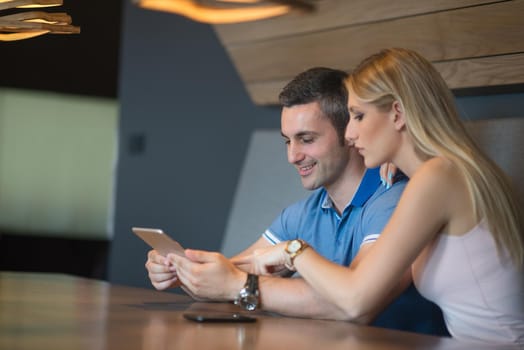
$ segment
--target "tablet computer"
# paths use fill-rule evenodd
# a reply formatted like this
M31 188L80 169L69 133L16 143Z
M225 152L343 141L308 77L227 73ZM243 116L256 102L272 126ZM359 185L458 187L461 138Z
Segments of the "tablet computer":
M151 247L164 256L170 253L174 253L181 256L185 256L184 249L178 242L170 237L166 234L160 229L153 228L149 228L133 227L132 230L135 234L143 240Z
M151 228L133 227L132 231L160 254L167 257L167 254L172 253L185 257L184 248L175 240L170 237L160 229L156 228ZM198 301L206 301L209 299L205 298L199 297L192 293L189 289L182 285L181 288L190 296L194 299Z

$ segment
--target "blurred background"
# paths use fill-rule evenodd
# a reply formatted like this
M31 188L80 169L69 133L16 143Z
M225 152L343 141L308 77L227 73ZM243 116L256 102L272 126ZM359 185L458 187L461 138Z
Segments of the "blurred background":
M60 10L69 13L81 30L79 35L46 35L16 42L0 42L0 266L0 270L57 272L108 280L116 283L149 287L144 267L148 247L130 232L133 226L162 228L185 246L233 254L259 236L282 206L304 195L297 177L286 163L284 144L279 137L280 109L276 102L279 89L298 72L316 65L327 65L349 70L352 64L336 66L339 61L326 59L333 56L332 48L345 47L360 59L374 51L372 32L363 28L370 23L386 26L406 16L373 20L383 12L379 6L370 13L366 23L339 24L331 31L345 39L326 43L326 38L306 27L302 33L282 34L286 29L268 20L235 26L205 24L171 13L146 10L128 1L66 0ZM524 117L524 78L520 42L514 41L507 53L501 52L514 66L510 78L497 71L475 86L458 86L454 91L463 119ZM415 35L404 42L388 37L376 38L376 45L390 42L416 48L430 47L440 53L432 60L442 66L449 63L452 52L429 37L419 38ZM417 20L424 16L453 17L467 5L470 11L507 2L460 1L452 3L449 15L442 9L422 9L410 19ZM496 55L468 33L461 36L481 60ZM522 34L524 23L516 24L520 31L502 27L502 22L484 24L489 31ZM256 37L257 25L260 32L268 33L264 26L270 26L281 33L273 38ZM469 66L443 67L451 80ZM484 9L485 13L511 14L509 8ZM354 17L367 9L354 3ZM321 14L331 1L318 1ZM285 62L295 56L303 58L300 64ZM230 38L236 33L246 33L255 37ZM441 37L455 45L467 47L451 38ZM374 29L378 34L389 32L388 27ZM303 18L292 15L289 26ZM338 59L344 63L346 52L339 52ZM522 7L522 1L511 1L511 6ZM409 0L396 5L401 12ZM356 35L339 34L341 28ZM301 42L307 51L294 47ZM374 1L388 7L385 1ZM287 69L282 75L277 68ZM431 2L422 2L421 9Z

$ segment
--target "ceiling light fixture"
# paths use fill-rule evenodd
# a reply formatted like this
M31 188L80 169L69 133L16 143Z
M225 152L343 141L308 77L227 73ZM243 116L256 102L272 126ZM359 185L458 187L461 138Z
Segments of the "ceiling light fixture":
M298 10L308 12L316 10L311 0L209 0L133 0L139 6L146 9L169 12L182 15L196 21L214 24L223 24L253 21L283 15L288 13L293 10Z
M30 11L0 16L0 41L10 41L26 39L41 35L48 33L55 34L75 34L80 33L80 27L73 26L71 17L65 13L49 13L41 11ZM63 0L0 0L0 10L19 8L36 8L60 6L63 4Z

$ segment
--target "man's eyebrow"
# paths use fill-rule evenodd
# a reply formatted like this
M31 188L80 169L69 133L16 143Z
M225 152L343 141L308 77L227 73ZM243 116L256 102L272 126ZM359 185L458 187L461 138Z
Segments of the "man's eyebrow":
M302 131L296 134L295 136L298 137L309 136L313 136L318 135L318 133L313 131L309 131L305 130L307 131Z
M313 131L309 131L305 130L297 133L291 136L291 137L296 138L298 138L306 136L316 136L320 133ZM289 139L290 137L281 132L281 136L284 138Z

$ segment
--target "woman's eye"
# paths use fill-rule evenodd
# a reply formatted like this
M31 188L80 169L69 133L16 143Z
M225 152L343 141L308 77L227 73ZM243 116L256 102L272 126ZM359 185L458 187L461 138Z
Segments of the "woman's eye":
M362 120L363 118L363 114L357 114L352 118L358 121Z

